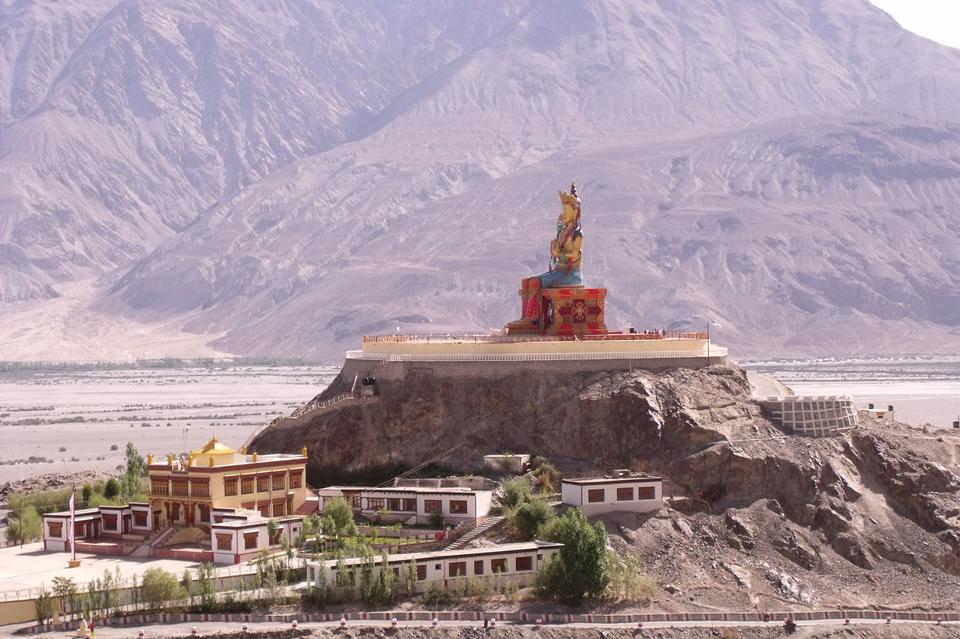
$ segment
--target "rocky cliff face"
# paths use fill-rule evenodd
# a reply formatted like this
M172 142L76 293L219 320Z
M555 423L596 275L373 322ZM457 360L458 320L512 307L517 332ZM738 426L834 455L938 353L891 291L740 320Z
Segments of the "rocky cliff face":
M715 563L721 559L786 601L863 603L882 594L891 601L934 601L939 597L931 587L960 587L960 480L951 469L960 439L951 432L930 433L901 424L868 423L856 431L832 438L812 439L783 435L751 399L745 372L734 366L715 366L708 369L590 374L504 373L503 377L447 377L409 369L404 379L383 379L379 398L341 405L295 425L266 430L253 444L260 451L284 451L307 445L315 466L338 465L355 472L391 461L412 465L460 444L442 463L465 470L476 468L483 453L519 451L541 454L556 462L568 475L627 466L663 476L675 509L650 520L628 516L609 524L625 551L643 553L661 580L690 580L708 564L733 581L732 572ZM866 574L895 574L899 582L913 584L908 595L876 586L869 596L858 589L837 592L837 580L855 582ZM745 605L757 605L758 590L735 591Z

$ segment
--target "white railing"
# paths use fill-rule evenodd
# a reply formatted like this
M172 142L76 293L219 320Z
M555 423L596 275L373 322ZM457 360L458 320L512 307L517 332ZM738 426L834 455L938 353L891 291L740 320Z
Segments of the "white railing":
M694 350L692 351L661 351L554 353L482 353L388 354L369 353L362 351L348 351L346 355L347 359L364 360L377 360L395 362L465 362L488 361L494 362L555 361L627 360L708 358L707 350ZM712 359L726 356L728 352L726 348L717 346L710 349L708 356Z

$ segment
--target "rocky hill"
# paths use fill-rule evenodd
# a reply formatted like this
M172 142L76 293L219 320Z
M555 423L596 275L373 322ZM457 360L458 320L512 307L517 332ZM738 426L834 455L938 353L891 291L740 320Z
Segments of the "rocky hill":
M660 583L678 591L659 599L660 606L682 608L692 593L701 605L748 607L766 603L949 606L960 584L960 479L953 473L960 437L951 432L931 433L902 424L867 423L850 433L820 440L783 435L752 400L745 372L734 366L715 366L700 370L592 374L507 372L501 377L447 377L411 367L402 379L382 379L380 397L333 407L310 418L265 430L251 445L261 452L288 451L307 445L311 455L310 481L319 486L338 479L328 471L376 471L389 461L411 466L460 445L441 462L463 470L476 469L484 453L522 451L545 455L569 475L628 467L664 476L672 507L656 516L617 516L605 520L618 550L638 554ZM336 382L327 393L340 391Z
M179 330L201 335L221 352L337 358L362 333L402 327L407 330L485 329L513 319L518 277L544 269L557 189L576 178L584 200L587 278L609 288L609 322L676 328L720 320L724 337L739 353L912 352L960 348L960 233L955 218L960 183L960 51L915 37L865 0L663 3L652 0L474 3L434 0L397 5L379 2L250 4L121 0L0 2L0 293L0 356L28 357L53 341L103 342L108 357L137 351L145 340L101 327L133 320L172 346ZM80 312L96 315L66 331L61 323ZM55 314L36 310L56 295L62 298Z

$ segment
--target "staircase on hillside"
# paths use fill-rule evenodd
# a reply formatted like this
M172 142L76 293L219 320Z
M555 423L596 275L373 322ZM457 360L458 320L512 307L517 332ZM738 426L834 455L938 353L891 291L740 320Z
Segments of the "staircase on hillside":
M502 523L506 518L502 516L498 516L487 518L471 530L445 548L445 550L457 550L465 547L471 542Z

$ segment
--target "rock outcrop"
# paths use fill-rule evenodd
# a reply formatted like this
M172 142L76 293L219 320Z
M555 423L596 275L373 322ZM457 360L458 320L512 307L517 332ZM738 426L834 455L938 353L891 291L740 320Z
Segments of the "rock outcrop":
M454 449L439 462L463 471L478 469L483 453L519 451L545 455L569 475L628 467L663 476L674 518L669 526L634 521L612 528L632 550L646 534L657 540L651 561L657 564L668 546L682 539L682 562L733 553L726 564L758 571L751 580L742 571L736 581L800 592L795 602L822 601L824 596L859 602L851 593L825 584L823 575L842 575L856 584L856 575L897 571L896 581L913 574L921 585L935 582L956 589L960 568L960 481L953 472L952 450L960 439L950 432L931 435L903 424L869 424L851 433L820 439L789 436L768 421L751 398L745 372L732 364L698 370L642 371L591 374L505 371L502 376L452 376L416 366L378 378L380 396L369 400L353 400L291 425L267 429L252 444L261 452L296 450L306 444L312 457L311 481L322 484L336 479L324 471L333 467L360 473L391 463L408 467ZM685 591L689 588L669 568L662 577ZM326 393L340 393L346 382L338 380ZM807 584L793 588L795 578Z

